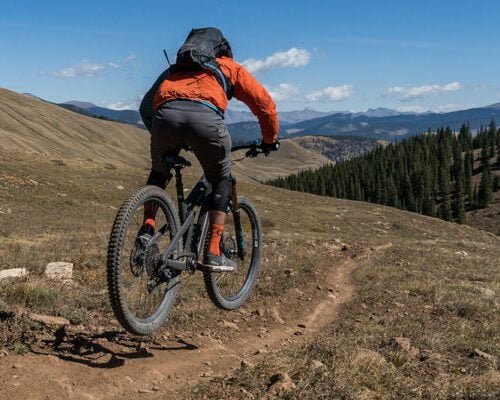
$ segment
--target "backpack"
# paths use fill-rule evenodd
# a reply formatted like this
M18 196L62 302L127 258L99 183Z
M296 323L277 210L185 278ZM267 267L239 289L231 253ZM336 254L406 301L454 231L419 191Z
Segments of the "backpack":
M233 56L231 48L228 42L219 30L215 28L201 28L199 29L192 29L184 43L178 51L175 65L173 66L175 72L180 71L193 71L204 70L214 75L217 80L223 89L228 99L231 99L233 95L233 88L229 79L223 73L215 57L226 56L232 58Z

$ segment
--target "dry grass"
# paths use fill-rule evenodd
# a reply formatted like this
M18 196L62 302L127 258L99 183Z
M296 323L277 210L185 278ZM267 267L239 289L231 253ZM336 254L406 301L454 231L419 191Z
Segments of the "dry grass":
M236 315L246 332L258 332L262 325L279 331L280 326L267 315L261 316L255 311L275 306L285 320L293 320L314 302L325 275L339 266L347 258L359 261L351 279L357 291L354 298L342 308L335 322L312 337L306 346L291 345L262 356L257 365L185 390L185 398L259 398L266 395L271 377L278 372L288 372L297 387L284 395L288 398L333 398L356 399L392 398L439 399L491 399L499 397L500 315L499 238L471 228L371 204L325 198L263 186L239 173L240 191L252 199L262 218L265 234L263 268L255 293L240 314L228 314L214 308L206 297L199 274L187 278L182 285L179 301L166 328L151 340L160 340L162 334L180 333L189 338L202 331L224 344L231 340L221 327L221 322ZM50 158L2 151L0 161L0 269L24 267L30 272L27 278L0 283L0 342L9 352L21 354L33 347L39 346L42 338L53 338L54 331L29 320L27 314L34 312L66 317L73 323L72 329L80 333L119 329L111 314L107 299L105 275L105 259L108 234L117 209L128 192L142 184L147 176L147 170L125 166L111 161L71 160L55 155ZM44 278L45 265L53 260L74 262L74 286L62 285ZM200 173L199 167L185 175L189 186ZM393 338L405 338L410 345L403 347ZM476 350L492 355L496 363L481 355ZM321 361L326 367L313 368L314 361ZM348 244L348 251L340 251L341 243ZM252 165L248 175L257 173ZM355 256L367 253L368 258Z
M500 353L500 327L499 300L500 286L498 239L490 235L481 235L472 229L379 207L379 215L370 210L351 219L362 225L342 240L366 242L370 231L376 232L380 226L380 233L373 233L372 240L381 241L380 235L394 245L383 252L374 252L368 260L361 261L354 272L353 279L357 293L353 300L343 308L336 322L317 337L305 348L292 348L277 351L251 369L242 369L219 382L215 381L197 387L188 396L229 399L248 392L258 398L266 395L271 377L278 372L287 372L296 384L296 389L286 394L283 398L298 399L383 399L387 398L408 399L492 399L500 397L500 375L497 364ZM478 355L477 350L490 354L496 361ZM323 362L324 368L311 368L315 361ZM404 338L401 346L395 338ZM366 207L358 202L360 212ZM356 205L345 207L351 211ZM494 290L494 294L484 289Z

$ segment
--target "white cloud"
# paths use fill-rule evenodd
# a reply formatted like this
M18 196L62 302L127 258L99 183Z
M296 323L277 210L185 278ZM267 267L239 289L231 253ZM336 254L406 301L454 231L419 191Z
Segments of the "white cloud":
M110 109L119 111L124 110L138 110L138 102L131 101L127 102L117 101L118 102L113 102L101 101L100 104L103 107Z
M106 71L106 70L115 69L121 68L121 65L113 62L99 63L94 63L85 59L78 63L77 65L52 72L51 75L61 78L68 79L80 77L93 77Z
M273 100L278 102L288 100L295 98L299 95L299 87L295 85L288 83L282 83L275 87L270 88L265 86L271 96Z
M309 63L311 55L307 50L293 47L286 51L276 52L262 60L251 58L242 62L243 66L253 73L270 69L280 67L299 67L307 65Z
M326 101L341 101L349 98L353 94L352 85L347 85L335 86L330 86L323 89L312 92L306 95L306 99L311 102Z
M420 86L408 87L394 86L387 89L386 96L393 96L397 98L402 101L410 101L424 96L429 94L446 92L457 91L461 89L462 85L458 82L452 82L447 84L441 85L433 84L435 85L424 85Z

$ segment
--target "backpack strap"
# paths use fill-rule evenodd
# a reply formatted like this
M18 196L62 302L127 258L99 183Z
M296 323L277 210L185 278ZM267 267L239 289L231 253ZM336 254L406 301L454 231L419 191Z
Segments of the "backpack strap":
M232 98L234 93L234 87L231 82L224 74L221 69L219 64L215 61L213 62L207 62L201 65L203 68L209 71L214 75L224 91L229 101Z

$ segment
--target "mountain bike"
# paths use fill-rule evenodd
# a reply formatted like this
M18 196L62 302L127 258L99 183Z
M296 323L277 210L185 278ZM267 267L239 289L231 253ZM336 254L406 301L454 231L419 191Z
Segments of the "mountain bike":
M234 310L245 302L254 288L260 267L262 246L262 229L258 214L249 199L237 195L236 179L232 176L232 195L221 243L221 251L229 258L237 261L237 268L230 272L218 272L206 269L200 261L207 250L207 235L209 223L207 204L211 186L203 175L185 198L182 170L192 164L182 156L165 156L169 171L170 181L174 170L177 202L177 212L169 195L157 186L144 186L131 193L119 209L110 234L107 257L107 275L109 298L115 316L124 329L135 335L149 335L164 325L175 300L181 281L181 273L201 271L209 298L218 307L227 310ZM139 247L138 234L143 226L144 207L156 210L155 222L157 230L146 243ZM246 149L245 157L255 157L260 154L269 154L269 149L257 144L232 147L231 152Z

